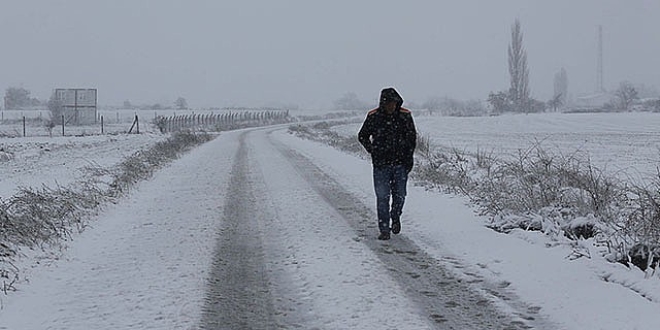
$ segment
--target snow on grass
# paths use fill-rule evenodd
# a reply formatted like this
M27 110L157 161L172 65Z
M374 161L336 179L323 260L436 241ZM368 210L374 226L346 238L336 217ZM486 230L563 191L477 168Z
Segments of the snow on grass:
M660 309L660 274L606 261L602 256L605 248L593 239L573 241L548 237L538 232L530 232L517 229L505 235L489 229L490 219L473 214L477 209L466 197L450 196L416 187L410 188L404 212L409 224L403 224L414 240L441 260L449 260L446 265L451 266L457 259L456 271L462 273L476 272L493 281L509 288L526 301L538 306L540 313L560 322L567 329L655 329L660 327L660 320L657 316ZM651 180L655 176L660 144L660 115L647 113L628 113L624 114L546 114L472 118L428 117L415 118L419 131L430 136L433 144L446 150L456 149L476 153L484 151L498 157L515 157L520 150L527 150L538 144L565 154L579 152L585 155L597 166L622 179L635 180ZM353 176L346 179L354 185L361 179L362 195L369 199L370 179ZM359 129L360 123L332 128L341 135L354 136ZM324 161L339 167L349 167L350 157L333 161L333 157L324 157Z

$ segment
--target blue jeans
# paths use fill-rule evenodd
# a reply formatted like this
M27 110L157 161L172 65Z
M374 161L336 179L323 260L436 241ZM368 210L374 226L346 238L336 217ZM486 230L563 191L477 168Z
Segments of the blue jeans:
M386 165L382 166L373 166L373 179L376 197L377 211L379 230L382 232L390 232L390 219L394 222L400 221L400 218L405 200L408 172L403 165ZM390 204L390 196L391 198L391 207Z

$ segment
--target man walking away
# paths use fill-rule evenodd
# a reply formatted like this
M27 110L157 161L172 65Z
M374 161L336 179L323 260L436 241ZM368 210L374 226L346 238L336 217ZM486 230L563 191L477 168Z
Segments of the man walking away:
M359 141L371 156L373 168L373 179L375 192L378 221L380 233L377 239L384 240L390 239L390 232L397 234L402 230L400 220L405 200L408 175L414 165L413 156L416 145L416 131L411 112L407 109L401 107L403 103L403 99L394 88L386 88L381 91L378 108L371 110L368 114L358 134Z

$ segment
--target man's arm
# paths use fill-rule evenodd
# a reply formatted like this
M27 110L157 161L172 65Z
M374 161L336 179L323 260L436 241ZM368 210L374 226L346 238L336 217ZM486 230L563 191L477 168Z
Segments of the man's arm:
M367 116L358 134L358 139L359 141L369 154L372 150L371 136L372 134L372 123L369 116Z
M417 136L416 128L414 122L412 115L410 115L409 118L409 122L407 127L409 139L410 151L411 155L414 154L415 148L416 148Z
M410 113L406 118L406 131L405 133L406 137L407 153L405 165L407 171L409 172L412 170L414 163L414 153L416 146L417 138L417 134L415 126L414 121Z

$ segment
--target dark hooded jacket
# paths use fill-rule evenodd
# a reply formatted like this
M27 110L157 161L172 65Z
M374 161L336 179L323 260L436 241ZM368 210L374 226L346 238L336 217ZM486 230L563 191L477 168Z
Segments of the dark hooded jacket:
M394 165L404 165L409 172L413 166L413 156L416 145L416 131L411 112L408 109L402 108L403 100L394 88L385 88L381 92L379 107L370 111L367 116L358 134L359 141L371 155L373 166ZM396 100L397 104L396 109L393 114L387 115L381 105L390 100Z

